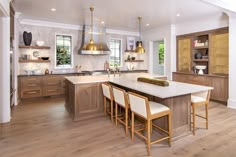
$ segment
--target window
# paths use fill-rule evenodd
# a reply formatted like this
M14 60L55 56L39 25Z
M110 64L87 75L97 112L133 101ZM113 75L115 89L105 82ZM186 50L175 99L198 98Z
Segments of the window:
M118 66L118 67L122 66L122 40L120 39L110 39L110 42L109 43L111 52L110 57L110 67L113 67Z
M68 35L56 35L56 68L71 68L72 66L72 53L73 55L72 48L72 36Z

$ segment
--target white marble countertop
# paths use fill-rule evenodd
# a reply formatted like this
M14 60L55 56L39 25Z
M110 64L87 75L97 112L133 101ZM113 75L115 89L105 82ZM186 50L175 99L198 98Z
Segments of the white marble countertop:
M131 74L123 74L119 76L117 74L114 78L114 75L110 75L110 77L107 76L109 75L91 76L75 76L67 77L65 78L74 84L92 83L95 82L109 82L125 87L141 92L161 98L166 98L195 93L208 90L213 89L212 87L203 86L184 83L177 82L173 81L169 81L169 86L165 87L160 86L147 83L145 83L137 81L137 77L147 77L154 78L163 77L165 76L155 75L151 75L147 73L133 73Z

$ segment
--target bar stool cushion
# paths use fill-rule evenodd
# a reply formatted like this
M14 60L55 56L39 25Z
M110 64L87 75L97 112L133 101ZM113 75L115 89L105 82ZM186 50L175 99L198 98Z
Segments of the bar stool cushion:
M205 102L207 100L203 98L198 96L193 96L192 94L191 99L191 103Z
M168 111L170 109L166 106L162 105L162 104L151 101L149 101L149 103L151 115L159 113L164 111Z

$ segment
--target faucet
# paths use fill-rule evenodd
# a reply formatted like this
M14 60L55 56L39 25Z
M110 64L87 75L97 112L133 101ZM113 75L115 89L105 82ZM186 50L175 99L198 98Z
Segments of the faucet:
M114 65L115 68L114 73L114 78L115 76L116 73L119 74L120 77L119 69L117 64Z

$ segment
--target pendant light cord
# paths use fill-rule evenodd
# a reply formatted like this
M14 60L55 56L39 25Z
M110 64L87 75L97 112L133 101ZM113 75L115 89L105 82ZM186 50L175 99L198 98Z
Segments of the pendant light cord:
M142 17L140 16L138 17L139 23L139 39L141 42L141 21Z
M94 8L92 7L90 7L91 15L91 40L93 40L93 14Z

